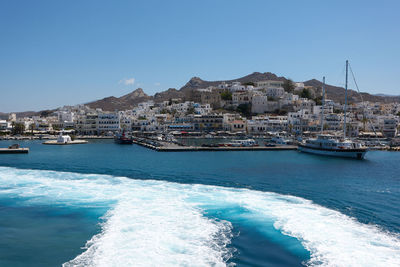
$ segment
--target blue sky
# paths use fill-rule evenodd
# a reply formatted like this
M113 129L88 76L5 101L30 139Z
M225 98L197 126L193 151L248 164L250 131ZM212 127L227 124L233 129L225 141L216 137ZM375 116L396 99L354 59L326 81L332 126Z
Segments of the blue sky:
M361 90L374 93L400 94L400 87L397 79L400 72L400 1L340 1L336 0L272 1L238 1L234 0L194 1L77 1L21 1L1 0L0 8L0 112L38 110L82 103L112 95L120 96L140 87L149 95L170 88L180 88L194 75L206 80L233 79L256 71L271 72L299 81L325 76L328 84L343 85L345 59L350 60Z

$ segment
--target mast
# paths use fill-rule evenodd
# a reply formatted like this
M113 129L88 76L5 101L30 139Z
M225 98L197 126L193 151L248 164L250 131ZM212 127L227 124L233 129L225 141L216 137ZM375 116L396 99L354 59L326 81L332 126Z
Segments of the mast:
M325 75L323 78L322 95L322 101L321 118L321 134L323 134L323 127L324 113L325 97Z
M343 135L344 133L344 140L346 137L346 120L347 104L347 98L348 82L348 60L346 60L346 70L345 87L345 97L344 114L344 127L343 131L344 129Z

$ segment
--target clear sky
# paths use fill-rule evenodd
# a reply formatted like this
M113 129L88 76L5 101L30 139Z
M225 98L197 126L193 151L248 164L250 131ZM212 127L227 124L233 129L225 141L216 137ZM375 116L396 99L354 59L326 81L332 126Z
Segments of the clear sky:
M328 84L343 85L345 59L350 60L361 90L373 93L400 94L399 78L400 70L400 0L363 1L315 0L238 1L234 0L130 1L75 0L67 1L0 0L0 112L39 110L87 102L112 95L121 96L140 86L149 95L170 88L181 88L193 75L208 80L233 79L255 72L271 72L299 81L325 76Z

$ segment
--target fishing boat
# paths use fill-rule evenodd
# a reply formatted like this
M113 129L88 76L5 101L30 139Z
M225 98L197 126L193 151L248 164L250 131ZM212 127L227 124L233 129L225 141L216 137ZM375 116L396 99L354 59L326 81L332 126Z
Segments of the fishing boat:
M133 144L133 139L132 137L127 135L124 130L123 132L122 130L122 133L117 133L114 137L114 141L118 144Z
M363 159L368 150L367 148L360 143L350 139L346 137L346 110L347 104L348 70L348 61L346 61L346 70L345 93L344 118L343 137L337 137L332 135L324 134L323 131L323 123L325 95L325 77L323 77L322 100L321 121L321 134L316 137L318 138L312 138L304 140L298 144L298 150L302 152L310 153L320 155L340 157L360 159Z

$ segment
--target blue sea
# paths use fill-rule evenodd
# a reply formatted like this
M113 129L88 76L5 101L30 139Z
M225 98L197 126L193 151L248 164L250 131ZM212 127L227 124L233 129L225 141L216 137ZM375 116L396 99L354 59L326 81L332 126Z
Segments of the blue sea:
M30 154L0 155L0 266L303 266L400 266L400 152L370 151L364 161L314 156L294 151L165 152L157 152L135 145L118 145L109 140L96 140L84 145L60 146L46 146L37 141L20 141L21 146L30 148ZM6 147L16 141L0 141L0 147Z

